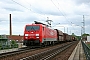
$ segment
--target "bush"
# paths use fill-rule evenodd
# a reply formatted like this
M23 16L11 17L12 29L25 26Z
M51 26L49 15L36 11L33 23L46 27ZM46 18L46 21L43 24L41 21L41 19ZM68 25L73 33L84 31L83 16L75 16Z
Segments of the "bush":
M18 43L17 45L16 41L12 40L11 43L11 48L18 48Z

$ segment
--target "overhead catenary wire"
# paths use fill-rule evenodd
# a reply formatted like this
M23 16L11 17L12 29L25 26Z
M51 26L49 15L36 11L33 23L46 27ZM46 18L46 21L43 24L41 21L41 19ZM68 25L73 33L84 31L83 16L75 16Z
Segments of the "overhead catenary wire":
M35 13L36 14L40 15L41 17L41 15L35 12L29 8L28 8L17 2L13 0L12 1L21 6ZM61 11L54 3L52 0L51 0L52 2L55 6L61 13L65 18L68 22L69 22L66 17ZM41 10L40 12L42 13ZM59 4L59 3L58 2L58 4ZM45 14L44 13L44 15L45 15ZM44 16L44 18L45 18L45 17Z
M51 1L54 5L59 11L60 13L61 11L61 13L65 18L65 20L69 22L70 23L72 23L69 25L73 26L71 25L73 24L75 23L69 21L65 15L64 16L65 12L64 15L60 9L58 8L60 7L57 7L55 3L51 0ZM59 2L56 0L58 4L59 6ZM74 30L76 29L74 28L73 28ZM64 11L63 10L63 12L64 12Z
M32 7L33 7L38 10L36 7L31 5L30 3L26 2L28 4ZM45 14L40 10L39 12L45 16L47 15ZM44 18L45 18L45 17L44 16ZM44 20L44 22L45 22L45 21Z
M13 0L12 1L21 6L31 11L32 10L28 8L15 1Z
M31 12L34 12L35 14L38 14L38 15L42 16L42 15L35 12L31 8L29 8L17 2L15 0L12 0L13 2L23 7L23 8L30 10ZM64 16L66 21L67 21L72 24L72 22L68 21L67 17L62 13L62 11L60 10L59 7L56 6L56 4L51 0L52 2L59 11L59 12L61 12L62 15ZM40 11L42 13L42 11ZM43 16L44 18L46 18ZM58 4L59 4L59 3ZM45 15L45 14L44 14Z
M51 0L51 1L54 5L59 11L60 13L61 11L61 13L65 18L65 20L69 22L69 24L70 22L72 26L73 23L69 21L65 15L65 13L63 14L61 10L60 11L59 7L57 7L55 3ZM59 2L56 0L58 4L59 6ZM63 12L64 12L64 11L63 10Z
M24 8L25 8L36 14L42 16L40 17L46 18L40 14L39 14L35 12L31 9L26 7L19 3L13 0L10 0L17 4L23 7Z
M59 10L60 8L62 9L64 16L66 15L62 8L61 8L60 3L56 0L59 6Z
M59 11L60 12L61 12L61 13L65 18L68 22L69 22L66 17L61 11L52 0L51 1L54 5Z

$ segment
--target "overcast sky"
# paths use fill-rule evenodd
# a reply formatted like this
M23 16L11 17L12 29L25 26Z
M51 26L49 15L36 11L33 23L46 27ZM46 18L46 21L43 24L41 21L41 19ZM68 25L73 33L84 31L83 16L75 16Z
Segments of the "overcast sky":
M83 22L83 16L84 14L85 22L85 33L86 33L90 34L90 0L0 0L0 35L3 34L9 34L9 14L12 14L12 34L15 35L23 35L24 31L24 27L26 24L30 24L34 22L35 21L37 21L47 23L45 22L47 19L48 16L49 18L49 19L53 21L52 24L53 28L56 28L64 32L64 28L65 28L65 32L69 34L74 33L77 35L81 35L81 26L82 26L84 25L80 22ZM80 26L77 26L78 25Z

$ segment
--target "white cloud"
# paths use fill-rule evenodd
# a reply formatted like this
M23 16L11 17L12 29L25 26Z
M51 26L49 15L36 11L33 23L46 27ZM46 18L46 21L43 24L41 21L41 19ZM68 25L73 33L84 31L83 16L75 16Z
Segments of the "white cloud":
M44 24L47 19L48 16L50 20L53 20L52 26L54 26L59 23L61 24L59 25L62 25L67 28L68 26L69 32L70 30L73 34L73 32L77 34L78 35L80 35L80 31L78 31L79 30L81 29L78 27L75 28L75 26L74 27L70 26L72 25L71 22L75 24L76 25L78 25L82 26L83 17L81 16L85 15L86 27L87 27L86 30L87 33L90 33L88 30L90 30L89 25L88 27L90 20L89 21L90 17L90 9L88 0L84 3L84 0L80 1L82 0L78 1L78 0L71 1L73 0L47 0L49 1L45 0L4 0L0 1L0 33L3 34L3 33L10 34L8 33L9 31L9 14L12 14L12 20L13 34L21 34L23 35L24 26L27 24L31 24L33 21L37 21L44 22ZM59 28L59 29L63 31L63 28ZM77 33L75 32L77 31L79 32ZM79 2L81 1L82 3ZM70 32L69 33L70 35Z

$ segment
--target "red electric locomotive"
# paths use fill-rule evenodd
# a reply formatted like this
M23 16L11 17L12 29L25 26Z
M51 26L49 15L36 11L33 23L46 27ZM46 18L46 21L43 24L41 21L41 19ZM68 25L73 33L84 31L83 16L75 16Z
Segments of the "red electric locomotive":
M56 30L49 28L44 24L39 22L36 22L35 20L35 24L26 25L25 27L24 34L24 43L23 44L27 46L43 46L52 44L56 42L57 42L57 34Z

